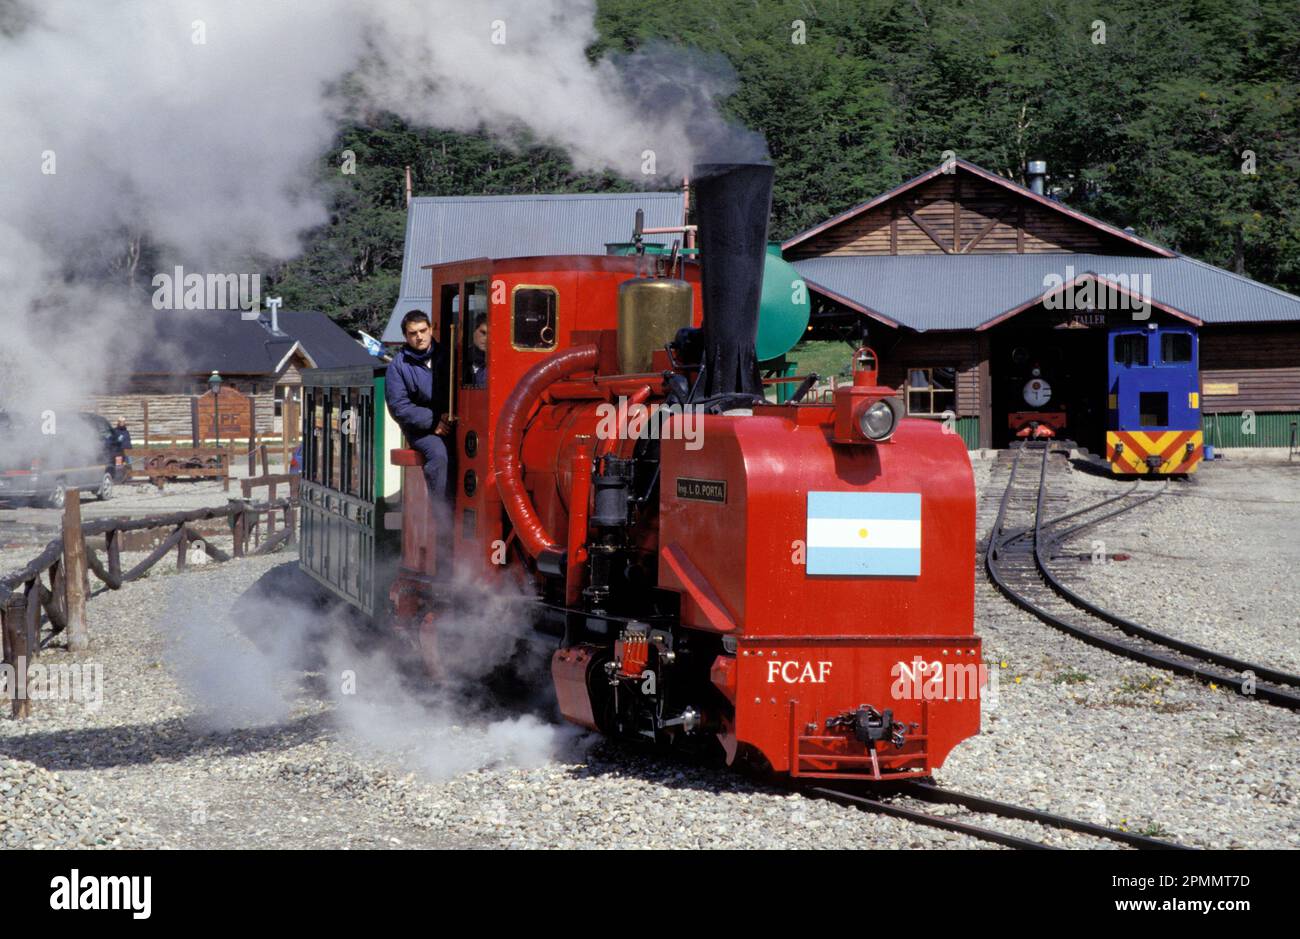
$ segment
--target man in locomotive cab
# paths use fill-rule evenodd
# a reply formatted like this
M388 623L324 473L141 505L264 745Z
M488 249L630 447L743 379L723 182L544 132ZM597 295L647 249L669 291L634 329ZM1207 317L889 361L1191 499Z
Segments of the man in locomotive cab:
M472 386L476 388L485 387L487 375L487 350L488 336L487 317L485 313L479 313L475 316L470 359Z
M424 457L424 474L432 496L442 498L446 490L448 467L448 450L444 439L451 431L448 409L447 364L445 352L434 339L429 315L419 310L412 310L402 318L402 331L406 343L387 368L385 396L389 410L411 446Z

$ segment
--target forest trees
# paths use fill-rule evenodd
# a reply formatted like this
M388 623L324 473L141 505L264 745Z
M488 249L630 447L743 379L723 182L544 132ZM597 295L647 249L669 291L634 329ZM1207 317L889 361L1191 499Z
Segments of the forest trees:
M1048 161L1051 193L1063 202L1181 252L1293 292L1300 292L1300 29L1293 2L1269 0L948 0L712 0L708 3L648 4L640 0L600 0L592 59L659 39L727 57L737 74L735 90L721 105L731 118L764 135L777 170L772 235L786 238L942 162L948 152L1020 181L1028 158ZM488 137L409 127L382 115L347 128L320 164L321 178L332 190L333 221L310 237L304 254L271 274L288 307L323 309L351 328L380 329L397 294L405 219L402 167L412 166L416 195L625 190L633 184L608 175L576 175L561 152L522 139L506 144ZM342 152L356 155L355 174L338 172Z

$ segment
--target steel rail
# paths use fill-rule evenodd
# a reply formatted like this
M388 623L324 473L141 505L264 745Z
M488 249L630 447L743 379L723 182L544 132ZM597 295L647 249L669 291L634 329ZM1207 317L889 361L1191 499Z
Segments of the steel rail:
M986 551L986 568L992 581L1011 601L1048 624L1086 643L1146 664L1207 683L1215 683L1234 688L1239 694L1256 697L1288 708L1300 708L1300 692L1280 685L1296 685L1300 678L1212 651L1141 626L1086 600L1067 587L1048 569L1043 531L1045 525L1081 513L1071 513L1046 522L1042 519L1046 488L1046 471L1052 446L1045 447L1039 475L1034 526L1004 537L1001 532L1025 447L1023 443L1016 454ZM1050 611L1034 601L1027 590L1008 584L999 565L1002 549L1033 531L1033 555L1036 569L1048 588L1082 611L1106 622L1133 638L1180 653L1183 658L1102 635ZM1256 681L1248 693L1243 674L1234 674L1207 667L1201 663L1251 672L1265 681ZM1108 514L1112 517L1146 502L1162 493L1158 493Z
M1027 807L945 789L930 782L914 781L903 784L895 793L927 802L957 805L970 811L1030 822L1048 827L1071 831L1121 843L1143 850L1194 850L1189 847L1151 837L1078 820ZM927 826L959 833L1001 845L1023 850L1062 850L1055 846L971 823L966 820L937 815L886 801L886 794L862 794L831 786L821 785L800 790L815 796L851 805L862 810L899 818Z
M1040 541L1035 546L1035 563L1048 585L1068 602L1130 635L1174 650L1209 663L1241 672L1250 671L1255 677L1271 684L1300 688L1300 677L1253 663L1191 643L1141 625L1117 614L1083 597L1062 582L1048 566L1048 559ZM1228 683L1239 682L1243 676L1239 674Z
M891 804L878 797L860 795L825 786L819 786L801 790L806 793L829 800L851 805L861 810L898 818L926 826L968 835L985 841L1023 850L1059 850L1048 845L974 825L966 822Z
M931 782L916 781L908 784L908 788L914 790L917 798L935 802L960 805L971 810L1027 821L1125 843L1137 848L1152 850L1194 850L1186 846L1148 836L1125 831L996 800L943 788Z

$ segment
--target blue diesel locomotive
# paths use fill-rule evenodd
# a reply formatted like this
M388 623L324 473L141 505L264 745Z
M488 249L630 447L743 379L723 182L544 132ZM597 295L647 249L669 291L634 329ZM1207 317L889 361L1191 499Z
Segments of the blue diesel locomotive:
M1198 367L1198 337L1193 326L1150 323L1112 326L1107 337L1108 359L1108 418L1106 438L1106 458L1113 473L1127 475L1187 474L1195 471L1203 456Z

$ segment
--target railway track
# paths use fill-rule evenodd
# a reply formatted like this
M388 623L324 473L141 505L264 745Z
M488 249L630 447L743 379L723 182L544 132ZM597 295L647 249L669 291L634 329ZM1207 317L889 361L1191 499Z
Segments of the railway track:
M940 815L893 801L886 794L856 791L830 786L815 786L802 790L807 794L857 808L861 810L903 819L931 827L959 833L1008 847L1026 850L1054 850L1054 846L973 823L968 819L977 814L990 814L1006 818L1028 821L1048 827L1075 832L1121 843L1134 848L1150 850L1192 850L1188 847L1145 835L1125 831L1028 808L942 788L928 781L902 783L893 795L924 803L954 805L967 810L963 818Z
M1062 503L1052 492L1048 481L1065 463L1052 457L1061 453L1060 444L1049 443L1033 450L1024 444L1015 452L1009 476L989 538L985 558L986 568L995 585L1013 602L1050 625L1096 647L1207 683L1222 685L1284 707L1300 709L1300 676L1292 675L1184 641L1138 624L1077 594L1050 568L1055 551L1068 541L1092 527L1156 499L1167 490L1168 481L1154 493L1140 493L1140 481L1125 492L1084 507L1049 517L1048 508ZM1042 453L1037 472L1023 472L1026 453Z

